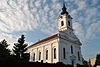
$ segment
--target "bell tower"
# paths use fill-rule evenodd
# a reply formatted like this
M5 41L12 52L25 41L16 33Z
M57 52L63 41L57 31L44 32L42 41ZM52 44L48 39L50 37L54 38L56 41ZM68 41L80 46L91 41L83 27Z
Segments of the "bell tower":
M67 29L73 30L72 27L72 18L66 10L67 10L66 5L65 7L65 2L63 5L62 11L58 19L58 31L62 31L69 30Z

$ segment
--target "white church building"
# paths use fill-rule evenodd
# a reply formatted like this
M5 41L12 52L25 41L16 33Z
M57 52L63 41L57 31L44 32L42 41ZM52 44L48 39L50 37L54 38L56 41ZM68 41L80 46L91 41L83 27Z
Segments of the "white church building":
M81 46L82 45L77 37L74 35L72 27L72 18L66 10L66 8L64 4L62 10L62 11L58 19L58 33L48 37L33 44L29 46L27 52L31 53L30 54L30 62L38 62L36 61L40 62L47 63L52 63L63 62L65 64L83 64L82 61Z

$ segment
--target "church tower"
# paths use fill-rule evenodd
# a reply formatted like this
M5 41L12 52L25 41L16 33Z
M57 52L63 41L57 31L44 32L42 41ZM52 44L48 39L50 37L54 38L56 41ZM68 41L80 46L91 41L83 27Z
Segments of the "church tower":
M59 17L58 22L58 29L59 31L63 31L69 29L72 31L73 31L72 26L72 18L66 10L68 9L64 6L66 5L64 3L63 6L61 14Z
M60 36L59 41L59 54L60 52L59 57L60 59L59 60L64 63L67 64L78 64L76 63L81 64L82 64L82 60L81 49L81 43L74 33L73 34L72 22L72 18L67 11L67 9L64 3L63 6L62 11L58 19L58 26L59 38Z
M59 34L65 37L67 34L69 38L70 37L78 40L78 38L74 35L72 25L72 18L67 11L67 9L65 5L65 2L63 5L62 11L58 19L58 30Z

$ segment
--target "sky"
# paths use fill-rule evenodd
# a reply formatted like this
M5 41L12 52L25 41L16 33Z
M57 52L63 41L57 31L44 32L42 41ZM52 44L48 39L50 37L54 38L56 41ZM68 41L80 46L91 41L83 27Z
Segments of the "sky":
M61 12L63 1L64 0L0 0L0 41L3 41L1 40L6 39L8 43L9 44L10 44L9 48L12 49L14 43L17 43L18 38L23 34L25 35L25 42L29 44L27 45L30 45L38 41L54 34L58 32L57 30L57 26L58 18ZM65 5L66 3L67 10L72 17L73 18L72 23L75 35L79 38L82 44L81 49L82 54L84 58L85 59L87 60L92 57L96 56L96 54L100 53L100 28L99 30L100 24L100 0L65 0Z

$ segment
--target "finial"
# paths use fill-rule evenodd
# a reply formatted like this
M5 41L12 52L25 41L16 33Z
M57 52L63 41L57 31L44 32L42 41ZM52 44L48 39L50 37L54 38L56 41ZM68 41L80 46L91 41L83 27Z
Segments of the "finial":
M65 3L63 3L63 7L62 10L65 11L66 11Z
M64 0L63 1L63 7L65 7L65 3Z
M63 14L67 13L67 14L69 13L65 10L68 8L66 8L64 0L63 1L63 6L61 14Z

